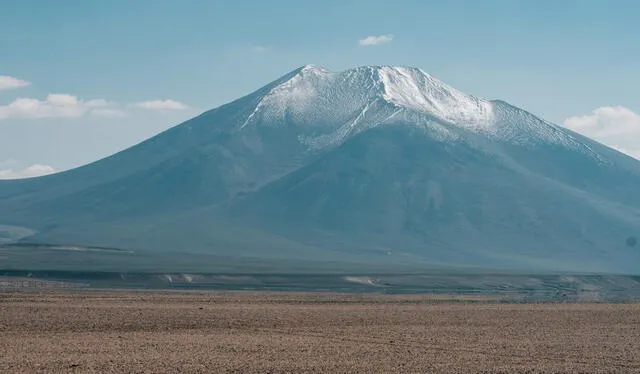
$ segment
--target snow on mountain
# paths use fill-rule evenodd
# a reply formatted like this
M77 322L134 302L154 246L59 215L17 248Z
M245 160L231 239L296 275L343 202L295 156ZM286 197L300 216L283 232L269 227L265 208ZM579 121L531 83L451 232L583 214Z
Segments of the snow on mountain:
M415 68L382 66L378 67L369 66L352 69L337 73L332 72L320 67L307 65L291 74L289 78L274 87L265 94L244 122L241 127L257 123L274 125L287 120L292 120L301 126L322 125L337 128L346 123L358 122L364 117L371 106L377 103L387 105L391 112L390 116L402 110L414 111L443 120L469 127L478 126L487 127L493 124L493 103L463 93L445 84L419 69ZM379 124L385 123L389 118L382 117Z
M541 143L550 143L572 148L604 162L600 156L565 129L543 120L501 101L490 101L466 94L446 84L418 68L386 66L365 66L334 73L324 68L307 64L283 77L261 97L240 126L241 129L251 125L270 126L292 126L302 143L313 149L336 146L349 137L374 127L401 122L414 124L444 139L460 139L461 133L470 132L482 133L495 139L525 146L534 146Z
M491 103L463 93L445 84L419 69L398 67L382 67L376 70L382 82L383 93L382 97L386 100L401 107L424 112L450 122L457 123L463 126L491 126L494 120L493 107Z
M626 237L640 236L640 200L636 195L640 179L640 162L507 103L482 99L460 92L415 67L367 66L336 72L308 64L239 99L209 111L118 154L68 172L29 180L0 181L0 225L31 234L20 241L119 248L146 253L197 253L238 260L250 258L268 264L296 261L312 264L336 264L358 270L358 266L479 266L484 268L624 272L639 271L640 251L624 245Z

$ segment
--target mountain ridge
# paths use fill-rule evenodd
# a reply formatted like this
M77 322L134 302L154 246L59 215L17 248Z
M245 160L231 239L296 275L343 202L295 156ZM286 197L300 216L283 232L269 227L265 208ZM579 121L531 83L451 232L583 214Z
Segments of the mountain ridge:
M35 233L20 241L112 247L145 252L191 252L242 258L249 256L273 263L293 259L316 262L343 260L352 264L400 264L543 270L637 271L640 255L636 249L625 246L625 239L640 232L640 201L635 191L640 182L640 162L502 101L480 99L458 91L417 68L381 66L360 67L336 73L307 64L238 99L208 111L135 146L80 168L41 178L0 182L0 225L26 228Z

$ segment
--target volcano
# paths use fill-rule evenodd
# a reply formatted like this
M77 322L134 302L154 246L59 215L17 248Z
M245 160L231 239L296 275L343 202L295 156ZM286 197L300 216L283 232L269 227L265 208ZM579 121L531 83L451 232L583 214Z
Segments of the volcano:
M627 244L640 234L640 162L601 144L499 100L485 100L460 92L416 67L369 66L336 72L307 64L244 97L204 113L124 151L85 166L57 174L32 179L0 181L0 219L6 243L118 248L132 252L212 255L241 265L244 261L261 264L295 263L318 269L339 264L344 268L470 268L549 271L635 273L640 269L640 249Z

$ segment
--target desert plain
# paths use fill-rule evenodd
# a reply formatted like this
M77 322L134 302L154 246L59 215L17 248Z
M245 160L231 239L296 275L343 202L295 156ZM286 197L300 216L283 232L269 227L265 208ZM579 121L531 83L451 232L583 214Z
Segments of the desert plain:
M39 292L8 291L0 293L0 373L383 373L640 373L640 303L506 303L475 296L348 294L268 292L183 292L104 290L52 290Z

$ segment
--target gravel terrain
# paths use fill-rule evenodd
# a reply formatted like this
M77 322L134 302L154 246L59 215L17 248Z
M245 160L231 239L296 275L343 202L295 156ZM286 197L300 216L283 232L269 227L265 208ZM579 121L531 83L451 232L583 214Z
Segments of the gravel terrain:
M512 304L474 298L437 296L340 295L323 293L219 292L145 292L111 291L0 292L0 373L112 372L121 373L205 373L216 372L239 373L628 373L640 373L640 304L569 303Z

